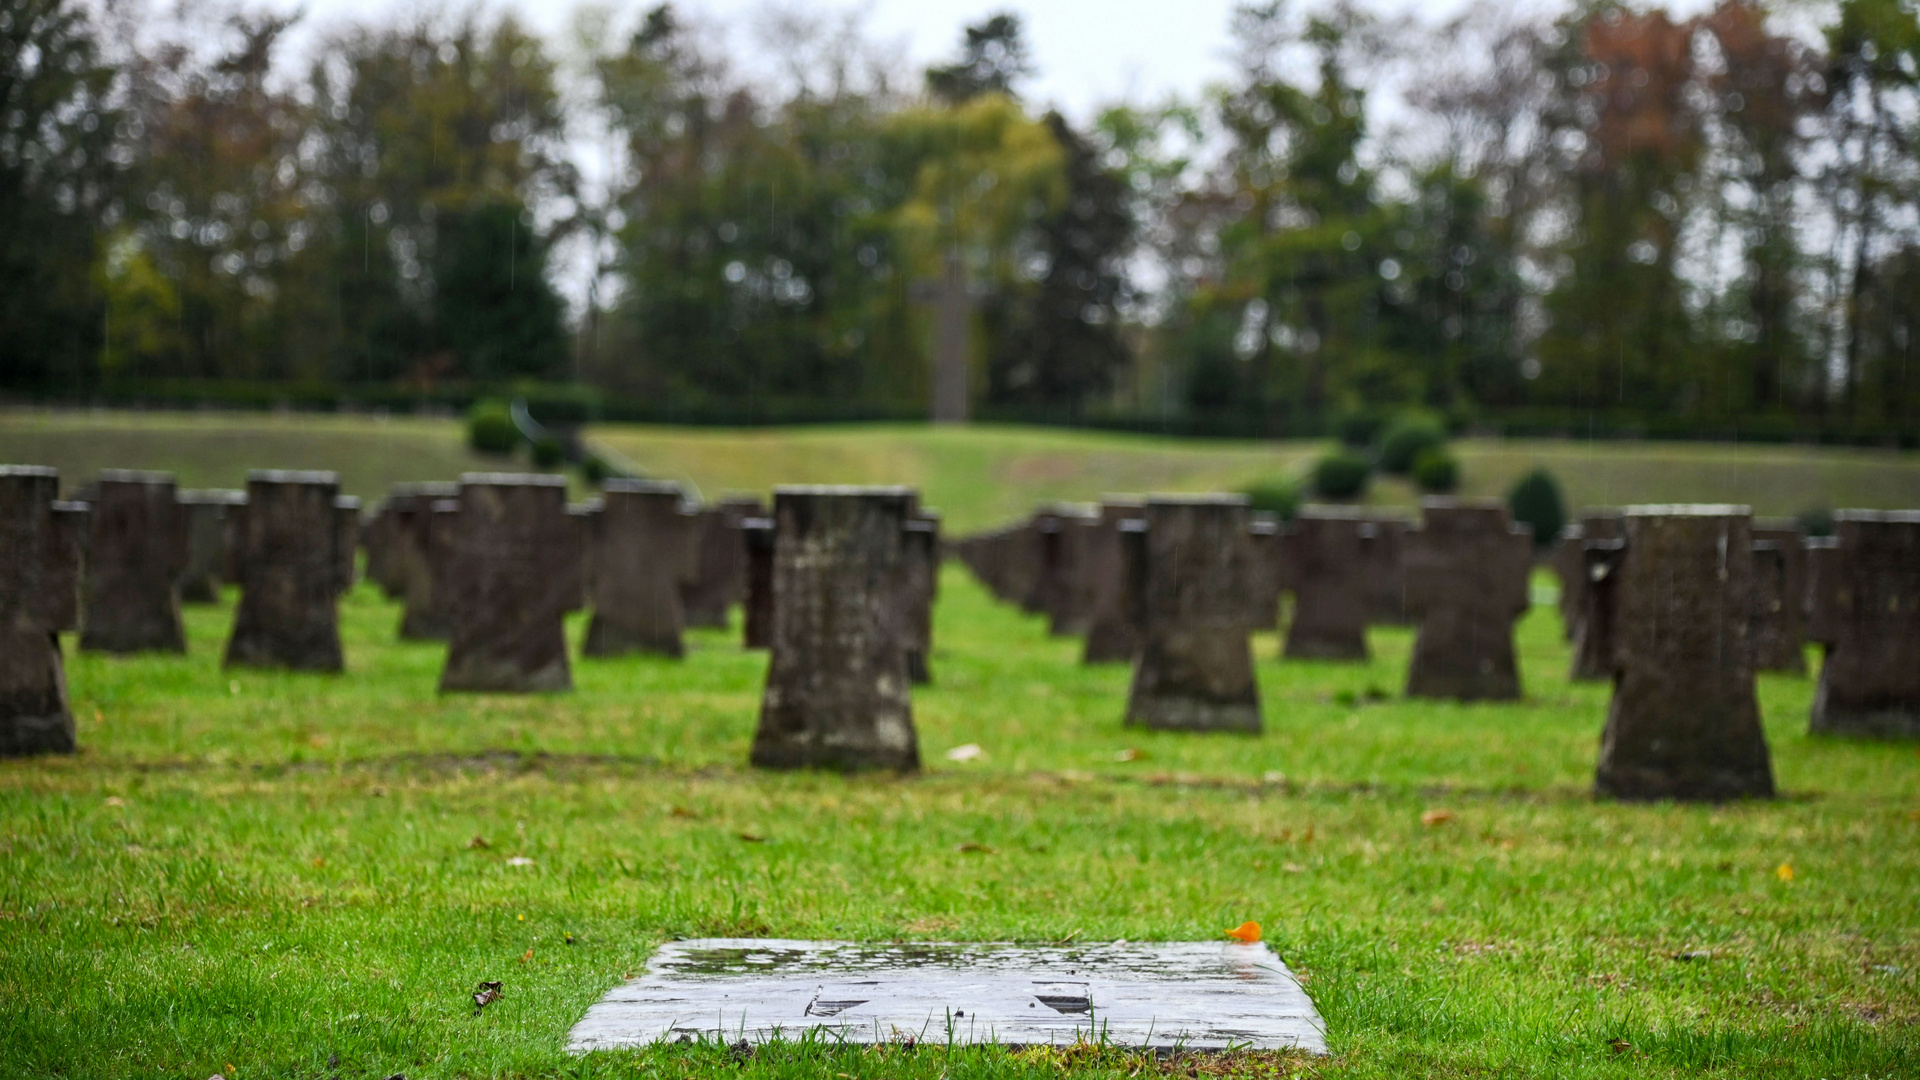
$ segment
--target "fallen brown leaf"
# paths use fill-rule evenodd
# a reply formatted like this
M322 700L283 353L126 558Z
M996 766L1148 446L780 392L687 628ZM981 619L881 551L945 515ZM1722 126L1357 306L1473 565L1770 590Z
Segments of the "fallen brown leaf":
M476 989L472 996L475 1007L474 1015L478 1016L482 1009L503 996L502 981L483 981L477 985Z
M470 849L479 850L489 849L491 845L487 839L479 835L475 835L468 841L466 846Z
M765 842L766 837L762 835L750 832L743 831L736 834L740 840L750 843L760 843Z
M956 850L962 853L985 854L993 854L997 853L995 849L987 845L975 842L968 842L958 845Z
M1421 815L1421 823L1428 827L1434 827L1451 822L1455 817L1452 811L1444 809L1433 809L1425 812Z
M520 959L523 964L531 961L534 955L534 949L529 947Z
M697 820L700 816L695 812L683 806L677 805L672 805L669 811L670 816L678 818L693 819Z

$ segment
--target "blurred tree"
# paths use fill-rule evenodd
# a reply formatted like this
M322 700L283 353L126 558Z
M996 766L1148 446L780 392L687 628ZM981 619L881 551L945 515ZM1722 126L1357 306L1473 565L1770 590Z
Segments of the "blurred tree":
M113 104L117 73L103 57L90 6L68 0L14 0L0 11L0 385L70 389L81 385L95 370L104 326L102 289L93 269L104 245L102 235L119 218L118 182L123 162L114 138L126 118Z
M1035 221L1030 245L1037 282L993 308L989 314L992 337L988 400L1076 411L1091 400L1110 391L1132 356L1119 334L1126 291L1123 262L1135 242L1130 191L1123 178L1101 164L1097 148L1053 111L1043 121L1062 151L1065 193L1061 204Z
M1395 348L1409 313L1394 252L1395 216L1376 198L1374 174L1359 160L1365 128L1364 94L1348 76L1368 21L1351 8L1337 8L1298 27L1281 4L1239 8L1234 29L1242 51L1241 82L1217 98L1216 109L1227 149L1210 187L1191 206L1211 224L1204 227L1219 253L1213 279L1194 286L1180 333L1189 341L1189 402L1204 411L1214 401L1274 432L1312 424L1338 406L1421 401L1448 389L1429 385L1424 371ZM1302 51L1314 61L1318 84L1304 89L1280 77L1288 54ZM1241 362L1230 379L1224 346ZM1207 275L1207 259L1195 263Z
M623 345L610 351L601 369L612 384L628 390L753 412L770 404L810 400L837 407L917 401L923 381L911 360L916 354L888 211L905 187L882 163L883 93L839 78L800 81L805 91L776 106L727 81L719 65L706 59L668 5L649 12L623 51L598 63L599 93L610 122L625 140L633 182L619 199L625 224L620 236L626 289L621 305ZM809 52L791 41L790 58Z
M1565 27L1565 45L1549 63L1558 89L1543 120L1551 126L1566 170L1566 210L1572 222L1564 249L1567 269L1545 301L1552 322L1539 347L1543 371L1536 392L1560 404L1673 410L1696 415L1706 406L1706 386L1691 362L1696 335L1684 303L1685 283L1677 272L1681 237L1695 193L1704 147L1701 120L1692 92L1696 76L1693 32L1661 11L1640 13L1609 5L1581 10Z
M1440 349L1464 399L1481 406L1515 406L1529 397L1529 352L1539 331L1538 282L1551 279L1553 251L1542 250L1542 238L1564 219L1564 173L1557 168L1551 130L1539 122L1550 110L1555 82L1548 67L1557 31L1535 14L1482 4L1441 25L1430 39L1409 45L1426 78L1412 88L1411 98L1424 114L1419 126L1438 142L1426 164L1411 158L1405 168L1415 181L1406 233L1410 258L1404 267L1419 315L1414 326L1445 341L1412 349Z
M389 27L351 27L327 42L311 73L318 160L309 190L328 211L316 224L307 291L331 299L325 334L337 378L433 380L439 378L564 373L565 351L558 338L559 301L542 269L551 235L528 234L520 247L520 208L569 200L578 180L565 158L565 123L553 65L541 43L509 16L485 26L471 12L447 23L431 17ZM470 318L485 314L485 326L506 340L481 341ZM483 312L507 283L514 302ZM440 274L451 274L452 294L441 296ZM492 260L489 266L463 265L468 257ZM509 340L518 356L502 359Z
M903 268L918 282L941 282L940 289L962 289L979 299L988 339L998 341L1025 332L1050 333L1059 325L1036 314L1032 300L1049 273L1050 254L1036 226L1067 204L1068 195L1063 148L1050 127L1029 117L1017 102L1002 93L987 93L953 106L929 105L904 109L888 117L882 131L884 166L901 193L889 212ZM1058 362L1073 345L1063 334L1047 342L1050 361ZM968 370L976 371L982 349L976 339ZM1000 369L1011 375L1019 360Z
M294 17L235 15L226 21L227 45L207 63L186 45L174 44L150 52L133 64L131 102L145 137L130 178L145 195L135 205L132 231L120 238L106 267L109 289L107 375L278 378L325 376L323 363L286 346L299 338L279 315L286 259L300 248L305 224L299 157L308 114L293 96L270 85L273 52ZM300 302L298 281L288 302Z
M1452 160L1415 174L1411 201L1390 211L1395 225L1389 250L1378 266L1395 317L1384 321L1383 343L1421 374L1423 403L1435 407L1463 409L1471 403L1512 406L1523 398L1521 343L1516 324L1527 295L1508 220L1491 208L1488 184L1475 175L1463 174Z
M1017 97L1016 84L1033 73L1019 15L1003 11L965 29L961 56L950 64L929 68L926 74L927 89L937 98L950 104L962 104L986 93Z
M441 341L460 358L464 375L480 380L499 381L516 377L551 377L564 371L568 344L561 323L561 304L546 279L546 244L521 220L528 215L518 203L502 201L440 211L436 216L433 310Z
M1699 21L1701 34L1718 47L1717 65L1705 78L1705 106L1711 113L1715 138L1706 178L1709 200L1704 210L1715 232L1729 237L1739 254L1739 269L1731 285L1706 308L1706 336L1718 339L1728 362L1720 398L1723 414L1748 417L1786 413L1819 396L1823 375L1808 332L1809 307L1801 302L1809 268L1801 242L1799 199L1804 191L1802 169L1811 123L1822 107L1823 87L1811 50L1795 37L1768 31L1763 8L1746 0L1726 0Z
M1837 218L1831 261L1836 287L1838 336L1837 411L1849 419L1878 421L1910 428L1920 420L1920 402L1909 362L1913 347L1898 311L1913 304L1915 235L1911 219L1920 205L1920 170L1916 169L1916 140L1920 132L1920 16L1902 0L1843 0L1827 33L1826 86L1830 96L1827 133L1833 153L1821 187Z

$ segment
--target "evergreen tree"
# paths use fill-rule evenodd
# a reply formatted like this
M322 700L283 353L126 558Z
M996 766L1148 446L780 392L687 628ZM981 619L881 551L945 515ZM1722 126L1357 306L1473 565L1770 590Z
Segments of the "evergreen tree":
M551 378L565 375L567 342L561 322L561 304L546 276L546 246L522 220L526 213L520 205L501 201L437 214L433 306L436 335L455 355L459 371L476 380L495 381L513 378Z
M104 306L92 272L102 248L104 222L117 208L113 138L122 114L109 102L117 73L103 59L88 7L71 0L15 0L0 19L0 386L76 388L92 376L102 342Z
M961 56L950 64L929 68L926 74L927 89L936 97L950 104L961 104L981 95L995 93L1016 97L1016 83L1031 74L1032 69L1019 15L1003 12L965 29Z
M1063 152L1065 199L1035 223L1030 244L1043 268L1038 283L1003 302L989 367L989 399L1001 403L1035 405L1075 411L1110 389L1132 357L1120 334L1125 286L1121 263L1133 244L1134 225L1125 181L1101 165L1097 150L1057 113L1048 113L1044 121Z

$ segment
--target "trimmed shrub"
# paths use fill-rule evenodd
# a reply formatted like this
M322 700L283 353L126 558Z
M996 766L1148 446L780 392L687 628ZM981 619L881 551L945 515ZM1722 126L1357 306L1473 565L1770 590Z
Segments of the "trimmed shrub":
M1831 537L1834 531L1834 518L1831 510L1823 508L1810 508L1795 515L1795 520L1804 533L1809 537Z
M1535 468L1520 479L1510 491L1508 498L1511 515L1515 522L1531 528L1535 547L1544 548L1557 540L1566 525L1567 513L1560 487L1551 474L1543 468Z
M1440 494L1454 491L1458 487L1460 469L1457 459L1443 447L1428 447L1417 456L1412 469L1412 478L1417 486L1425 492Z
M1282 521L1291 521L1297 514L1301 500L1298 483L1279 477L1270 477L1254 482L1242 490L1248 497L1253 510L1275 513Z
M1443 447L1446 439L1445 430L1437 420L1422 414L1407 414L1398 418L1387 427L1380 440L1379 461L1381 469L1390 474L1403 475L1410 473L1421 452L1428 449Z
M1317 494L1330 499L1352 499L1364 494L1370 477L1371 464L1364 456L1347 451L1336 451L1323 457L1315 464L1312 477L1312 485Z
M560 440L550 434L533 443L531 456L534 464L542 468L553 468L561 465L565 460L565 450Z
M587 454L579 464L579 468L583 479L589 484L597 487L613 474L609 465L596 455Z
M468 416L468 443L475 451L491 454L511 454L519 444L521 437L506 406L496 401L481 401L474 406Z

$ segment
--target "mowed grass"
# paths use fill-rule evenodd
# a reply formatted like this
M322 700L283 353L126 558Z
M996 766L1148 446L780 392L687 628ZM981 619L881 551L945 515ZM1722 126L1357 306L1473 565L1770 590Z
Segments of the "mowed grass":
M218 659L232 606L191 609L187 658L69 657L81 755L0 763L0 1075L11 1077L729 1077L974 1078L1202 1071L1333 1077L1899 1077L1920 1075L1920 756L1914 745L1809 738L1810 679L1764 675L1760 688L1782 799L1718 806L1611 804L1587 793L1608 690L1564 680L1567 653L1546 595L1518 630L1528 699L1514 704L1414 703L1400 696L1411 631L1375 630L1370 664L1280 663L1272 633L1255 639L1268 731L1259 737L1145 733L1122 727L1127 670L1078 665L1076 641L1056 639L949 565L937 611L936 683L914 694L927 771L918 777L763 774L744 767L766 660L721 631L696 631L687 660L576 661L572 695L437 697L438 647L393 641L399 611L364 584L343 605L348 676L221 671ZM711 1044L569 1058L565 1032L611 985L640 971L655 944L676 935L1005 940L1209 939L1251 917L1301 976L1327 1020L1332 1054L1157 1063L1099 1048L1068 1054L925 1046L874 1051L820 1045L762 1047L746 1062ZM502 980L506 996L476 1017L468 996L480 980ZM986 752L963 764L943 756L965 742Z
M590 439L654 475L684 480L709 499L731 492L765 495L778 483L905 483L919 487L927 504L941 508L952 531L977 530L1019 517L1043 500L1092 500L1116 492L1235 490L1262 478L1302 476L1329 444L1316 441L1200 440L1058 429L994 426L947 427L896 424L736 430L605 424L589 431ZM298 414L62 412L0 410L0 462L56 465L69 488L91 480L105 467L170 469L188 487L240 487L249 468L328 468L340 472L344 492L376 500L397 480L452 479L465 470L530 469L524 457L503 459L471 453L459 420ZM1561 480L1571 507L1643 502L1734 502L1751 504L1761 515L1783 516L1818 507L1920 508L1920 453L1790 446L1467 439L1457 443L1465 494L1502 496L1527 469L1544 466ZM1411 506L1418 494L1402 480L1382 477L1367 496L1376 504Z
M466 446L463 423L455 419L284 413L0 410L0 463L48 465L58 468L66 491L94 480L102 469L129 468L172 472L182 488L243 488L249 469L325 469L340 473L343 493L374 500L396 482L455 479L462 471L530 471L526 457L505 458L476 454Z

